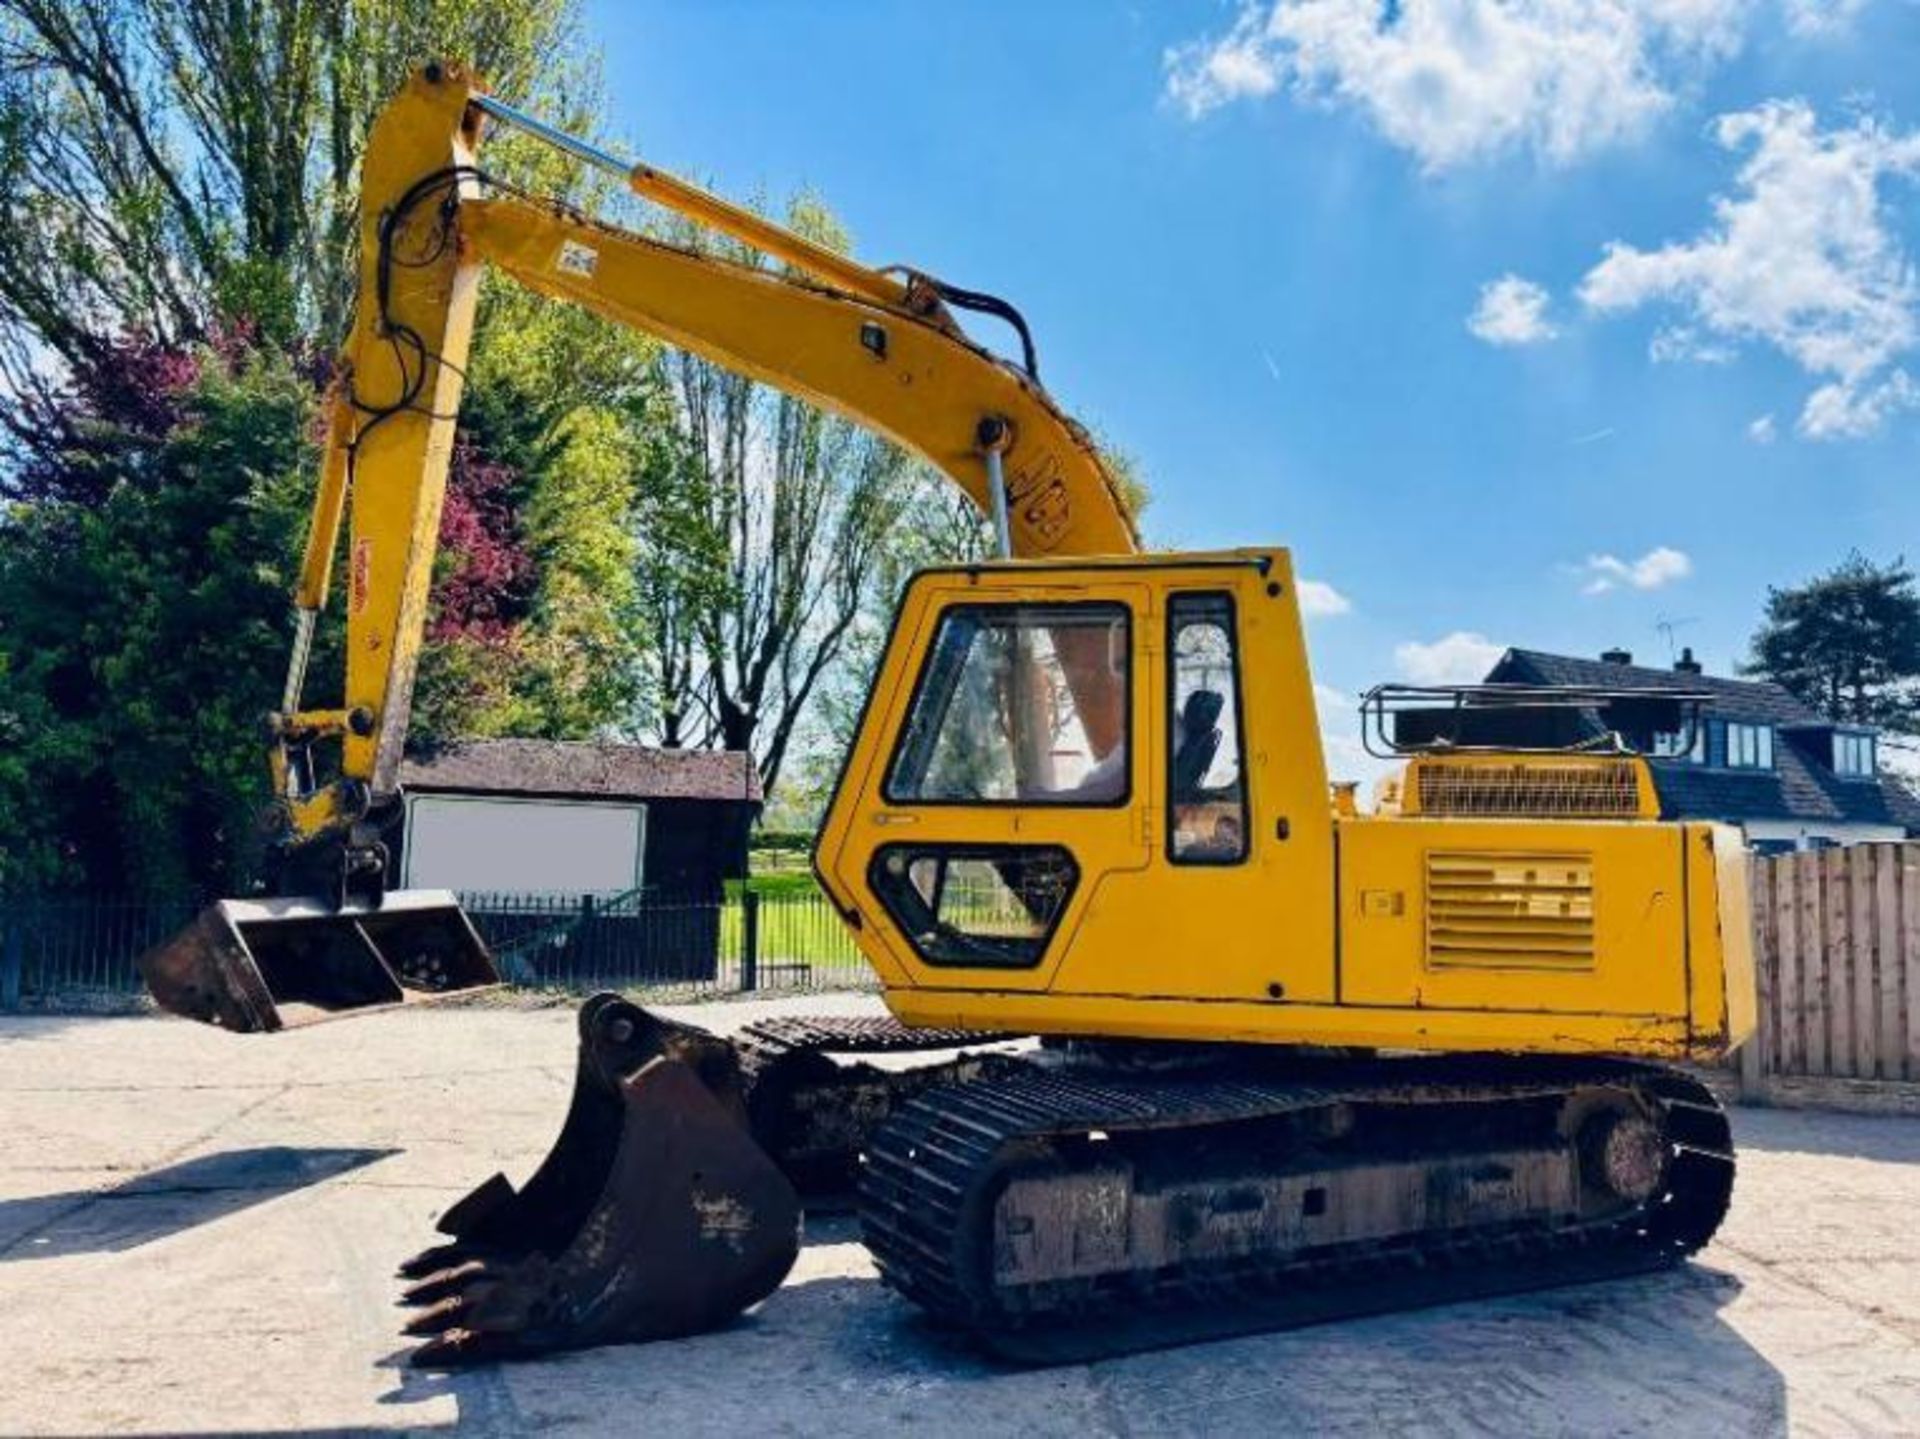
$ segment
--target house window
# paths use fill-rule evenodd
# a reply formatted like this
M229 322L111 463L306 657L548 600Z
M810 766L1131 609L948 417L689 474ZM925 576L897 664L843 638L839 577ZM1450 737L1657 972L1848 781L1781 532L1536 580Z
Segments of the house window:
M1834 739L1834 772L1840 776L1869 777L1876 773L1873 734L1836 732Z
M1730 768L1754 768L1769 769L1773 767L1773 732L1771 726L1729 722L1726 726L1726 765Z
M1703 718L1695 722L1680 732L1655 734L1652 752L1654 756L1684 760L1695 765L1706 763L1707 744L1706 740L1707 724Z

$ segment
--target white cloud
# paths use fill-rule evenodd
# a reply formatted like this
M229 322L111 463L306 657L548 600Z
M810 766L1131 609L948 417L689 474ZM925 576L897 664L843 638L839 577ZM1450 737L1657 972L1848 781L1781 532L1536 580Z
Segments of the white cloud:
M1455 631L1438 640L1428 643L1409 641L1397 645L1394 652L1397 667L1405 678L1416 684L1470 683L1480 681L1505 652L1506 647L1491 641L1479 632Z
M1730 345L1706 339L1693 326L1663 326L1651 338L1648 349L1649 358L1655 363L1672 363L1689 362L1707 364L1727 364L1737 358L1737 351Z
M1366 808L1369 787L1380 778L1400 769L1399 761L1369 754L1360 736L1359 698L1328 684L1315 682L1313 688L1321 729L1321 736L1329 781L1354 781L1361 786L1360 801Z
M1888 418L1903 412L1920 409L1920 389L1904 369L1896 369L1878 381L1866 384L1837 381L1821 386L1809 396L1797 423L1797 430L1808 438L1817 440L1862 438L1878 432Z
M1767 445L1772 444L1777 437L1777 429L1774 415L1770 412L1760 416L1749 424L1746 431L1748 438L1756 444Z
M1356 803L1363 812L1372 810L1374 792L1380 780L1402 769L1402 761L1369 753L1358 734L1322 732L1322 744L1329 782L1354 782L1357 786Z
M1330 714L1357 709L1358 701L1355 697L1331 685L1316 681L1311 685L1323 725Z
M1267 0L1247 4L1225 34L1175 47L1165 54L1167 95L1193 117L1242 99L1266 97L1285 86L1300 95L1362 110L1385 137L1435 170L1523 147L1561 163L1632 137L1672 104L1674 90L1709 61L1732 53L1754 0L1398 0Z
M1865 9L1867 0L1784 0L1785 18L1789 31L1800 38L1821 39L1843 35L1850 30L1855 19Z
M1810 396L1797 427L1810 438L1840 438L1872 433L1891 415L1915 405L1914 384L1891 364L1920 340L1920 287L1913 264L1888 224L1880 193L1883 179L1920 175L1920 132L1896 134L1870 119L1823 131L1805 102L1775 102L1718 119L1716 137L1729 150L1751 150L1736 175L1737 194L1714 199L1712 224L1693 240L1648 251L1615 241L1581 283L1580 299L1597 312L1621 312L1656 303L1679 307L1682 319L1654 342L1655 358L1724 358L1723 352L1753 341L1769 344L1825 383Z
M1329 617L1349 613L1352 607L1350 600L1330 584L1320 581L1302 578L1296 582L1302 613L1309 617Z
M1661 545L1634 560L1623 560L1611 554L1592 554L1579 569L1589 579L1582 592L1589 594L1603 594L1624 585L1637 590L1653 590L1692 574L1692 561L1685 552Z
M1271 55L1253 9L1245 10L1229 33L1216 41L1198 42L1169 50L1164 58L1168 73L1168 95L1194 116L1235 100L1268 96L1278 88L1282 76Z
M1505 346L1534 344L1555 338L1557 330L1545 317L1550 298L1547 290L1538 284L1510 273L1482 285L1477 305L1467 321L1468 331L1489 344Z

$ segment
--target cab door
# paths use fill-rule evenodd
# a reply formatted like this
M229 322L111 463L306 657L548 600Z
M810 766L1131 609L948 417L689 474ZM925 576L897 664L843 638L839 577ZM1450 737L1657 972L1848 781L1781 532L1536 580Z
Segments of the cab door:
M1150 583L1153 620L1146 641L1144 714L1156 740L1142 759L1151 853L1145 868L1110 882L1053 985L1055 995L1275 1006L1333 1003L1336 993L1334 868L1330 808L1321 740L1290 565L1284 550L1166 557L1141 574Z
M1013 565L922 573L909 585L816 851L816 869L826 890L854 926L856 939L889 988L1046 990L1097 898L1115 878L1147 866L1150 842L1142 751L1148 747L1142 634L1151 621L1150 591L1123 565L1102 568Z
M1281 550L1058 564L1024 564L922 574L910 585L816 852L816 870L888 988L1049 992L1067 999L1332 1003L1335 992L1332 826L1320 740L1288 556Z

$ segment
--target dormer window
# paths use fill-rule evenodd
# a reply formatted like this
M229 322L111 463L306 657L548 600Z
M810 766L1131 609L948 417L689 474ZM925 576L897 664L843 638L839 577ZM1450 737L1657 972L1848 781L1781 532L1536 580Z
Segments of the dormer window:
M1728 768L1748 768L1769 769L1773 768L1773 730L1771 726L1736 722L1728 722L1725 727L1726 741L1726 754L1725 763Z
M1694 764L1705 764L1707 751L1706 734L1707 726L1705 720L1698 720L1683 731L1655 734L1652 752L1655 757L1681 759Z
M1876 772L1874 736L1870 733L1851 733L1835 732L1833 741L1834 771L1837 775L1852 777L1872 777Z

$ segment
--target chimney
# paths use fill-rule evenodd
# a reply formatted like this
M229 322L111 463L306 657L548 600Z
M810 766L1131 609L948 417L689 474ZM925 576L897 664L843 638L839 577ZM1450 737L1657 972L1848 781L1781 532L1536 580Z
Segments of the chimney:
M1676 672L1691 675L1702 675L1703 667L1695 658L1691 647L1684 647L1680 656L1674 663L1673 667Z
M1602 652L1599 657L1602 663L1624 666L1630 666L1634 660L1631 652L1618 648L1612 648Z

